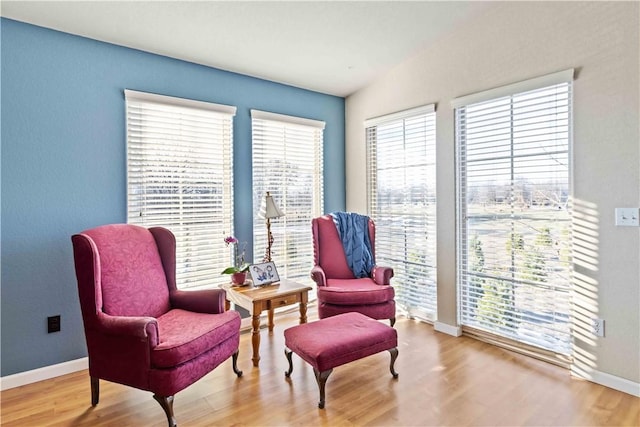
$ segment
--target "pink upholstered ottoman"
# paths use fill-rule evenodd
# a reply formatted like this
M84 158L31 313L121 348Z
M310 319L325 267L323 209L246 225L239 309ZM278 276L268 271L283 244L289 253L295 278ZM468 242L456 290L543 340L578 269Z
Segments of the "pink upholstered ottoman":
M355 312L350 312L295 326L285 330L285 354L289 363L289 368L285 375L289 377L293 369L291 353L295 353L312 366L319 387L320 397L318 408L324 408L325 400L325 384L333 368L365 357L386 350L391 353L390 371L394 378L399 377L393 367L398 354L397 345L397 331L393 328L359 313Z

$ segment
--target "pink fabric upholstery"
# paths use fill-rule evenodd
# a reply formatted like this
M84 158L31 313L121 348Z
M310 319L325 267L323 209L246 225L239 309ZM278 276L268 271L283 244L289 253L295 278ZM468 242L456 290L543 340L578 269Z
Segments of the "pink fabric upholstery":
M349 269L344 250L335 223L330 215L326 215L313 220L314 234L315 265L321 265L325 275L331 278L342 279L355 279L353 272Z
M395 294L394 289L390 284L390 280L393 276L393 269L389 267L374 266L371 277L356 279L348 266L341 240L331 214L312 219L312 231L314 242L314 266L311 272L312 279L316 282L319 305L318 312L321 319L338 314L355 311L376 319L391 319L392 325L395 320ZM372 251L375 257L375 224L370 219L369 224L369 233Z
M100 279L104 290L102 294L102 309L105 313L117 316L145 316L156 317L169 310L169 292L164 271L153 235L146 228L129 226L109 225L84 232L99 249Z
M285 330L285 346L319 371L325 371L379 352L397 347L397 333L395 329L359 313L346 313L309 323L295 326Z
M317 293L320 299L325 303L339 305L354 305L377 304L384 303L394 298L394 288L390 286L382 286L378 285L370 278L361 278L359 279L327 279L327 286L318 287Z
M157 318L160 341L151 354L151 366L159 368L170 368L201 355L211 348L216 346L219 342L238 335L240 320L235 312L230 311L214 316L208 314L196 313L177 309L173 309Z
M395 305L394 300L383 304L359 305L336 305L324 303L320 305L319 310L322 314L320 318L326 318L344 313L355 312L360 313L374 319L389 319L389 313L395 313Z
M239 334L224 341L219 342L217 346L211 348L199 357L190 360L182 364L169 369L154 369L148 372L148 389L161 396L170 396L192 384L214 369L229 358L229 354L233 354L238 349L239 343Z
M196 381L237 352L239 344L240 315L234 311L224 312L224 290L177 291L175 279L175 238L169 230L158 227L149 229L128 224L113 224L95 228L72 236L75 267L89 359L89 370L91 377L107 380L150 391L159 396L171 396Z

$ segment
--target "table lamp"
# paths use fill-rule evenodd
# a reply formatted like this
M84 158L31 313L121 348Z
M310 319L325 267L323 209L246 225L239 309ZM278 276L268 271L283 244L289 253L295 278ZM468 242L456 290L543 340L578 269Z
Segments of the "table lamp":
M274 241L273 236L271 232L271 219L279 218L284 216L284 213L279 209L269 191L267 191L265 199L265 206L264 213L260 216L262 216L266 219L267 233L267 245L265 257L263 262L271 262L271 249Z

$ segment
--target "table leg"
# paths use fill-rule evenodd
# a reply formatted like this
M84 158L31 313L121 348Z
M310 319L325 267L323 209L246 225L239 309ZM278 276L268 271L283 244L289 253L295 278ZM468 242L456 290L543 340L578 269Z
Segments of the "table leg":
M259 366L260 357L259 353L260 339L260 310L254 307L252 318L252 343L253 353L252 360L255 367Z
M268 327L269 333L272 333L274 328L274 309L272 308L268 310Z
M305 292L303 292L301 296L301 300L299 304L300 318L300 324L307 323L307 309L308 295L306 290Z

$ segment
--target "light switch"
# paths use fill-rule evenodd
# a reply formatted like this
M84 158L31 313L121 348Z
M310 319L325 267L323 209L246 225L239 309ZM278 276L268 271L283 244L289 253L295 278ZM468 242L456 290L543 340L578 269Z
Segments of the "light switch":
M640 226L640 208L615 208L615 226Z

